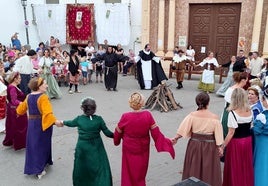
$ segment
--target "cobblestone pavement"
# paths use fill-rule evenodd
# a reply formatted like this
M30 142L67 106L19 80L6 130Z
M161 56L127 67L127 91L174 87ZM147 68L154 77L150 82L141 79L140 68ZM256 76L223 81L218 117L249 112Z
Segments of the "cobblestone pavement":
M54 165L50 167L45 176L40 181L32 176L27 176L23 174L25 150L15 151L10 148L0 146L0 186L29 186L33 185L46 186L72 186L72 176L74 149L77 139L77 129L65 127L61 128L54 127L53 140L53 155ZM106 91L103 84L94 82L95 78L93 76L93 83L86 85L80 85L80 89L83 93L71 95L67 93L68 88L62 86L63 98L58 100L52 100L53 109L58 119L72 119L83 112L80 109L80 102L82 98L90 96L95 98L97 105L97 114L102 116L106 122L108 127L113 131L123 112L130 111L128 104L128 98L131 93L135 91L139 91L147 97L153 92L150 90L139 90L139 86L133 76L129 76L123 77L120 73L118 81L118 92ZM166 153L157 153L152 141L151 144L150 161L147 176L147 186L169 186L174 184L180 182L183 165L184 157L187 141L187 139L181 139L175 146L176 156L174 160ZM164 134L170 138L174 136L179 124L186 115L192 111L196 110L194 97L199 93L197 86L200 76L198 75L193 75L192 80L185 80L183 84L184 88L177 91L176 84L174 77L167 82L173 92L175 98L184 108L166 113L162 113L154 110L152 113L157 123ZM114 186L120 185L121 157L121 146L115 147L112 140L103 136L103 138L110 163L112 171ZM214 94L210 94L211 99L209 109L220 116L223 109L224 102L223 98L218 97ZM0 140L3 140L5 134L0 134ZM216 83L216 91L220 85Z

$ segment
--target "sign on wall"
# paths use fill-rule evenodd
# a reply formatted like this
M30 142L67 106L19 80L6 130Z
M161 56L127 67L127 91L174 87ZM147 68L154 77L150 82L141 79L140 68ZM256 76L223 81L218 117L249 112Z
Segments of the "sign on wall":
M179 36L178 46L181 47L186 47L186 36Z

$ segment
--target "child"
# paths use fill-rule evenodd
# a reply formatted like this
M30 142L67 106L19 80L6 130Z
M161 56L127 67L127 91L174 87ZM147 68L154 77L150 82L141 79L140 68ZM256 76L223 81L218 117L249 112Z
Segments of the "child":
M88 69L88 79L89 83L93 83L92 82L91 78L93 73L93 67L94 69L91 59L92 59L92 55L90 52L88 55L88 59L87 59L89 64Z
M52 72L54 76L58 83L59 87L61 87L62 82L66 81L65 80L64 67L64 65L59 61L55 62L57 63L52 67Z
M96 104L94 99L90 98L86 98L82 100L81 109L83 110L84 114L76 117L75 119L68 121L57 121L56 124L57 126L61 126L65 125L71 127L78 127L78 131L79 135L78 140L75 151L74 167L73 172L73 185L93 185L112 186L112 179L110 166L100 133L101 130L108 138L113 138L113 134L107 127L102 117L94 114L96 110Z
M102 77L102 73L103 67L102 69L103 63L103 61L98 61L100 62L96 62L96 83L98 83L99 79L102 84L103 82ZM100 76L100 78L97 77Z
M89 67L89 63L84 56L83 58L82 56L81 60L81 64L80 62L81 67L83 80L83 84L86 85L88 81L88 77L87 79L88 75Z

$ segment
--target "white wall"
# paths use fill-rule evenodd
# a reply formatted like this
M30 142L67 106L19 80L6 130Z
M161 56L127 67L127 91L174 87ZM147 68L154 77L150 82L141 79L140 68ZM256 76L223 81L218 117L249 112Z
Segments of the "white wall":
M21 4L21 0L1 0L0 5L0 10L1 14L0 19L0 23L1 27L0 32L0 42L7 46L11 46L11 37L15 32L19 32L19 38L23 46L27 43L26 36L24 21L24 15L23 8ZM122 0L122 3L130 3L131 29L131 35L130 42L128 46L123 46L126 52L129 48L133 49L135 47L136 54L141 48L140 43L135 43L134 47L134 42L136 38L141 36L141 8L142 10L141 3L142 0ZM36 28L32 23L32 13L31 4L44 4L46 0L27 0L27 6L26 10L27 14L27 18L30 24L28 28L29 36L29 42L32 48L37 48L39 41L38 36ZM77 0L77 3L104 3L104 0ZM75 0L60 0L60 4L70 4L75 3Z

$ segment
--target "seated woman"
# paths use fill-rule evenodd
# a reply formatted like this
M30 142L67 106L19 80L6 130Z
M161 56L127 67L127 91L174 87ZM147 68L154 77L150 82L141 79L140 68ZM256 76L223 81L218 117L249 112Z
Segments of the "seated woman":
M187 59L189 59L191 61L195 61L195 51L192 45L190 43L187 47L186 54Z

